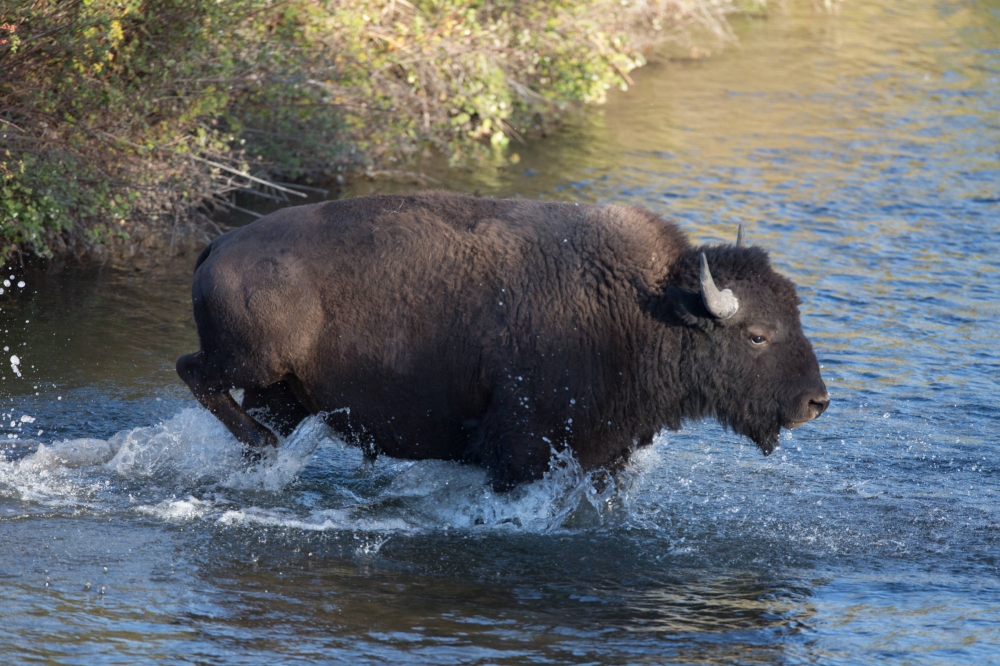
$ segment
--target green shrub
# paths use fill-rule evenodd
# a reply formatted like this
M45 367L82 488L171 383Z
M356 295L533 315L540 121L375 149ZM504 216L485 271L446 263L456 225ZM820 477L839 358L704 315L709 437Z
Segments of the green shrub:
M457 161L497 158L541 115L550 115L575 104L601 103L611 85L627 86L630 71L643 63L641 47L660 37L666 27L720 14L719 4L708 0L557 0L549 2L423 0L0 0L0 259L21 251L46 256L62 252L148 251L156 238L212 234L211 210L230 205L233 192L254 187L265 196L284 196L281 189L262 184L268 178L323 180L343 171L383 168L429 146Z

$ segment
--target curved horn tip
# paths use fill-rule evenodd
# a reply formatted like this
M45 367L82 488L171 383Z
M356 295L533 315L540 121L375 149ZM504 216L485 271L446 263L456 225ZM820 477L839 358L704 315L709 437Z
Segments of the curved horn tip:
M738 247L746 247L745 232L744 225L739 223L738 227L736 245Z
M719 319L728 319L735 315L739 308L738 300L730 289L719 290L715 284L709 268L706 255L702 251L700 259L700 289L703 303L708 311L715 317Z

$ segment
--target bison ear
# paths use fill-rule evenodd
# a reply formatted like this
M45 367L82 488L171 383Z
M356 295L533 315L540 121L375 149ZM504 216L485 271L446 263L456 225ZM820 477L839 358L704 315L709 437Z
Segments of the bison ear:
M699 294L681 290L674 286L670 286L666 291L666 299L670 306L673 313L680 321L689 326L704 326L707 321L705 309Z

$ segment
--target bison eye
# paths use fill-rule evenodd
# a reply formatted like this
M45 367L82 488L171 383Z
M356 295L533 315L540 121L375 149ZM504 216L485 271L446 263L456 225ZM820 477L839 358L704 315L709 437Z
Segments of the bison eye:
M766 337L759 335L751 335L749 339L753 345L758 346L766 344L768 341Z

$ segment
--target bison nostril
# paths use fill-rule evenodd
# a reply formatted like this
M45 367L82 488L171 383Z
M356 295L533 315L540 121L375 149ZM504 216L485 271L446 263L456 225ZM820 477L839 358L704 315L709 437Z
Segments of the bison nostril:
M818 396L809 400L809 410L814 413L813 418L817 418L828 408L830 401L829 393L824 392L822 396Z

